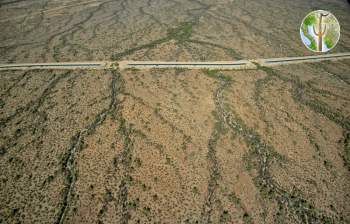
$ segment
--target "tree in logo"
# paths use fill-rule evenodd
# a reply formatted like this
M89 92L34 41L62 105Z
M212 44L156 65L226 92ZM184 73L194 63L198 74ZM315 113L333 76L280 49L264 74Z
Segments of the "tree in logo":
M322 12L319 13L318 22L318 32L316 32L315 25L313 25L313 30L315 34L318 38L318 43L317 50L321 52L322 52L322 50L323 36L325 35L327 28L327 24L324 24L324 28L323 25L323 17L326 17L330 14L325 14Z
M340 26L338 21L332 13L322 10L318 10L308 14L304 19L302 23L300 28L300 32L301 38L305 46L309 49L315 52L327 52L335 47L340 37Z

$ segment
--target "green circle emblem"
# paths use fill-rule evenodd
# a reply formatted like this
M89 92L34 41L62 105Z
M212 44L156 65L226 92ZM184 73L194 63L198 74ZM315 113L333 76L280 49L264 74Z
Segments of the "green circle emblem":
M318 10L310 13L305 17L301 25L300 29L300 33L301 39L305 46L310 50L316 52L327 52L334 48L338 42L340 37L340 26L338 21L335 16L331 13L327 11L322 10Z

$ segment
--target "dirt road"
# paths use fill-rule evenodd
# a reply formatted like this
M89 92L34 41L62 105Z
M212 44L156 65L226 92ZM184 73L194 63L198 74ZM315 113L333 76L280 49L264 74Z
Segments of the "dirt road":
M214 70L221 69L227 70L244 69L256 69L258 65L268 67L300 63L312 63L324 61L329 61L350 59L350 53L340 53L336 54L332 54L312 56L296 57L273 58L269 59L243 60L237 61L197 62L176 62L148 61L132 61L110 62L106 61L102 62L73 62L51 63L32 63L0 64L0 70L45 70L60 69L64 70L85 69L92 69L101 70L113 68L118 65L121 70L128 69L139 69L162 68L172 68L195 69L210 69Z

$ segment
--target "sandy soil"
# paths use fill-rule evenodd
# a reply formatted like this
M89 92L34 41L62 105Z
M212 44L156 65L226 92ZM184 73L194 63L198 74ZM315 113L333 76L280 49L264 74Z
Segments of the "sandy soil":
M0 223L278 223L350 223L350 217L350 87L350 60L292 65L270 68L259 66L252 70L216 71L176 69L90 71L86 70L65 71L53 70L37 71L0 71ZM0 63L27 62L110 60L221 60L294 56L310 54L299 39L299 23L310 10L324 5L338 17L343 29L341 42L334 52L348 52L349 32L349 8L344 1L284 1L280 0L248 1L146 1L121 1L62 1L2 1L0 9L0 26L4 32L0 34ZM289 17L280 20L278 15Z

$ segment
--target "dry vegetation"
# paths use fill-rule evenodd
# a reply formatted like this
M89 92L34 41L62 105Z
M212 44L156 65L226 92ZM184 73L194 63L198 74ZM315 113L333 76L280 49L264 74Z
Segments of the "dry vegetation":
M314 0L310 1L298 0L293 1L277 0L248 1L244 0L183 0L179 1L171 0L167 1L155 0L94 0L84 1L80 0L68 1L5 0L0 2L0 62L34 62L108 60L113 59L154 60L228 60L242 58L248 59L305 55L311 53L304 46L300 40L298 29L304 16L314 9L328 9L339 19L342 30L340 42L334 52L340 52L349 51L350 34L349 5L343 0Z
M0 71L0 223L270 223L350 223L350 60L343 61L284 66L273 68L259 67L254 70L230 71L212 71L169 69L150 70L62 71ZM323 4L337 16L343 28L338 51L348 51L346 44L350 39L348 6L342 1L235 1L131 1L78 1L24 1L1 1L0 6L0 26L4 32L0 34L0 62L71 61L114 59L161 60L229 60L239 58L248 58L303 55L307 53L298 35L292 34L308 11ZM278 19L274 12L290 19ZM64 4L73 6L62 9ZM288 17L293 12L295 16Z

